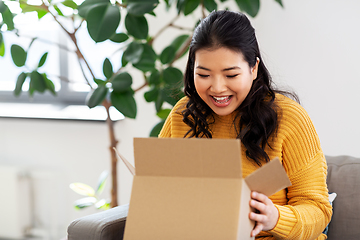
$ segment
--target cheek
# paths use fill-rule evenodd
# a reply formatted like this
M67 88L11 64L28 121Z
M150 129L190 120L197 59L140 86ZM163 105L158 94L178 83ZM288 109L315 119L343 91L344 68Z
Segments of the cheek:
M206 87L204 81L198 80L195 77L194 81L194 84L195 88L199 95L206 90Z
M247 80L234 83L232 86L232 90L238 94L240 95L244 95L246 96L249 92L251 88L253 81L249 79L247 79Z

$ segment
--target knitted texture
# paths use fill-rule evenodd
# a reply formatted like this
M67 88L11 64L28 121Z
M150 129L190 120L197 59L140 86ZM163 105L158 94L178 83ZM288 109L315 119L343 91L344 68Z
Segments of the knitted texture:
M256 239L290 239L294 240L317 239L326 239L326 235L322 234L322 232L331 219L332 212L332 208L328 200L328 191L326 183L327 166L325 158L320 146L320 142L312 122L305 110L298 104L292 100L277 93L276 98L276 103L278 107L279 122L277 131L269 139L270 147L267 146L265 150L271 159L278 157L282 163L293 186L291 186L278 192L270 197L273 202L279 211L279 219L274 229L266 232L262 232L256 236ZM161 137L183 138L190 128L183 121L181 112L184 108L188 100L185 96L175 106L166 121L159 135ZM225 116L214 115L215 122L209 126L213 138L236 138L237 134L234 125L235 113ZM245 148L242 144L241 149L243 178L259 168L259 166L251 160L246 157Z

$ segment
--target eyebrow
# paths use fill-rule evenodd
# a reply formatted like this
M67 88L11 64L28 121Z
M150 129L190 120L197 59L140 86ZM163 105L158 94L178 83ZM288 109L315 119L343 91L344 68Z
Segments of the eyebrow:
M237 69L241 69L241 68L237 66L233 66L233 67L226 68L221 71L228 71ZM204 67L199 65L200 66L198 66L195 68L202 69L208 71L212 71L209 69Z

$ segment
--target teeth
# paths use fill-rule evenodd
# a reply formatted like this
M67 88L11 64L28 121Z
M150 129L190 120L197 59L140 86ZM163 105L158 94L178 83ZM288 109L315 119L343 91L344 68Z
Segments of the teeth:
M218 103L225 103L229 101L230 100L230 96L220 97L218 97L212 96L214 100Z
M215 97L213 96L214 99L218 101L222 101L228 98L229 97Z

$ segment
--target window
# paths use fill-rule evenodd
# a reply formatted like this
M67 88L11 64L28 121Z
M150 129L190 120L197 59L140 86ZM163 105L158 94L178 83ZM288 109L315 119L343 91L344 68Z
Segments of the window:
M82 71L74 51L75 47L66 34L49 14L44 17L39 21L35 12L32 13L27 13L25 18L19 15L13 20L19 30L20 38L13 32L3 32L3 36L5 44L5 56L0 58L0 101L2 104L7 103L11 103L11 108L15 107L14 103L41 104L48 106L49 104L54 105L54 111L63 110L71 105L77 105L77 107L72 107L72 114L80 110L79 105L85 110L91 111L84 105L86 97L90 89L85 79L84 74L90 79L93 77L87 72ZM78 40L78 44L82 52L92 69L96 78L103 78L102 69L102 63L106 57L118 59L119 66L113 66L118 68L121 63L121 52L111 55L115 50L111 41L95 44L88 35L85 23L76 33ZM28 79L23 86L23 91L17 98L13 93L18 75L23 71L30 72L36 67L41 57L45 52L49 52L45 65L38 69L40 73L46 73L48 78L52 80L55 86L57 96L53 96L48 90L43 94L36 92L31 98L27 91L29 87ZM18 68L14 65L11 58L10 47L13 43L19 45L27 52L26 66ZM20 12L21 10L16 2L6 2L12 12ZM122 114L112 109L114 115L113 119L118 120L123 118ZM66 22L61 22L66 27L72 27ZM31 107L36 111L40 105ZM10 111L7 117L14 113ZM51 114L53 119L57 114ZM8 108L3 105L4 110ZM49 108L46 112L50 113ZM59 18L60 21L65 20ZM36 37L35 41L31 41Z

